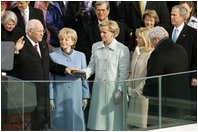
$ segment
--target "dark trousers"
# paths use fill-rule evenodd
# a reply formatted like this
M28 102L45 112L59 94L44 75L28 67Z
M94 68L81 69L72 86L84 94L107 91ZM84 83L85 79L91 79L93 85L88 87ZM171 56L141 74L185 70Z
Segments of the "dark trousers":
M31 130L37 131L39 130L43 130L47 129L44 127L46 127L45 124L48 124L49 120L48 121L47 111L46 107L41 105L37 105L37 106L33 112L32 111L31 120Z

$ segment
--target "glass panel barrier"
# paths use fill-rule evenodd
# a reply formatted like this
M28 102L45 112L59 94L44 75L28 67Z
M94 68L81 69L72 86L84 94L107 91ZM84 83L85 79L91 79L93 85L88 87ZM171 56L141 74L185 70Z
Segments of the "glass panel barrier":
M128 80L131 84L132 88L136 88L130 94L130 90L128 90L129 98L127 114L126 121L127 126L126 127L128 131L150 130L162 128L166 128L175 126L179 126L189 124L197 123L197 98L196 100L197 93L196 91L197 87L190 87L190 79L193 73L196 73L196 71L191 71L193 72L188 72L172 74L152 77L140 79ZM137 100L137 93L133 92L137 90L142 91L145 98L149 99L148 104L148 115L144 114L147 112L147 104L143 98L138 102L133 100ZM129 106L132 105L133 107Z
M2 79L1 84L1 130L30 130L31 123L31 114L30 114L35 108L37 103L36 98L36 87L34 83L26 82L19 80L19 79L7 76L2 76L1 79Z
M87 81L89 86L90 96L88 100L88 104L85 110L83 108L85 101L83 97L88 98L89 96L85 89L78 87L82 84L77 81L24 81L8 76L2 76L1 85L1 130L5 131L14 130L19 130L24 131L31 130L32 124L32 120L35 115L33 114L35 110L39 106L39 110L43 110L46 111L45 116L47 120L45 123L45 130L51 131L56 130L104 130L137 131L151 130L176 126L180 126L190 124L197 123L197 102L196 95L197 97L196 87L190 87L190 79L193 73L198 71L192 71L188 72L167 75L144 78L139 79L127 80L123 82L91 81ZM47 93L46 98L47 103L46 107L41 107L40 101L46 99L39 97L41 93L36 91L36 85L34 84L41 85L47 84L48 88L45 92ZM50 104L50 100L53 96L55 106L53 110ZM121 86L121 94L118 90L118 85ZM35 123L39 126L39 121Z

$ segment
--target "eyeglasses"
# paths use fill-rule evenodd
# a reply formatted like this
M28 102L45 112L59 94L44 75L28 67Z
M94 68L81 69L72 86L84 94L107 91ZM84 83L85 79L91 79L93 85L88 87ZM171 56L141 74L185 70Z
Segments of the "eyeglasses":
M109 9L96 9L96 12L105 12Z

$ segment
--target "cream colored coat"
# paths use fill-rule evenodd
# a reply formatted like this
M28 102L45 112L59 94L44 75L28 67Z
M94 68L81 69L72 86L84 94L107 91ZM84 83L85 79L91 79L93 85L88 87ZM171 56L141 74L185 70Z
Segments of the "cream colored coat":
M126 104L121 103L116 105L113 100L114 98L115 93L118 89L122 91L126 88L125 83L124 81L127 80L129 71L129 65L130 61L129 56L129 51L127 47L120 43L115 39L114 39L111 44L107 47L104 46L103 42L99 42L95 43L92 47L92 54L91 59L87 68L85 69L87 78L91 76L91 75L95 73L95 77L93 87L90 108L88 122L88 128L94 130L106 130L108 131L123 130L123 118L124 120L123 113L123 109Z
M147 72L147 62L149 58L152 51L147 52L144 47L139 47L137 46L133 54L130 66L129 79L129 80L136 79L132 81L129 81L128 86L133 89L135 89L139 91L139 93L142 93L143 88L145 81L144 77L145 79Z

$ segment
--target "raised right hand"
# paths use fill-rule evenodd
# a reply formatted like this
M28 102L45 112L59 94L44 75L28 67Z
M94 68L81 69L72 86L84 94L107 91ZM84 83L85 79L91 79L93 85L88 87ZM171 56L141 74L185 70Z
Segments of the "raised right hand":
M24 36L23 36L17 40L15 47L15 52L19 52L19 49L20 51L23 47L25 42L23 39L24 39Z

